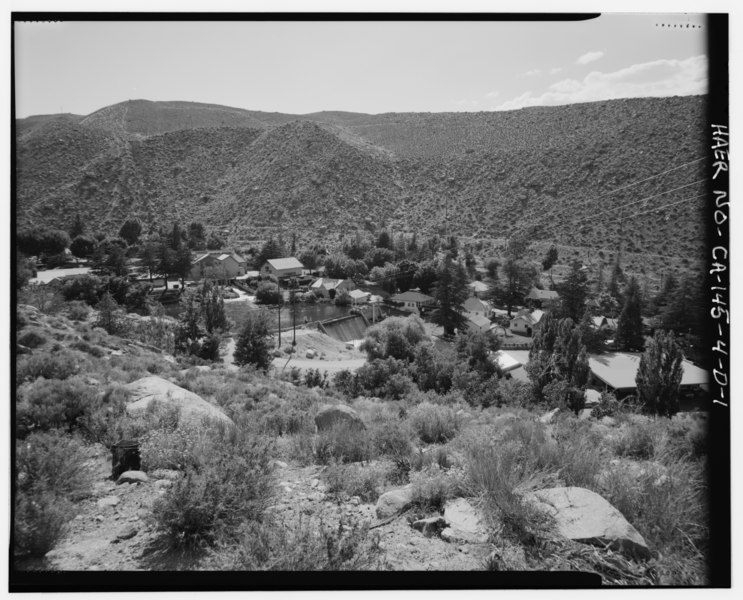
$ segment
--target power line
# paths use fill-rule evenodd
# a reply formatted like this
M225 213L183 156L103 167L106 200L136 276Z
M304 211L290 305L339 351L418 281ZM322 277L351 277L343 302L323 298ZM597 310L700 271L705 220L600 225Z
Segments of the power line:
M632 187L659 177L682 168L700 162L706 158L703 157L698 159L682 164L646 178L606 192L596 197L590 197L580 202L577 207L582 204L587 204L609 196L615 193ZM523 219L530 218L540 212L540 208L534 208L531 213L524 215ZM563 208L563 213L574 210L577 206ZM544 215L544 218L555 218L554 213L550 215ZM574 193L566 198L577 195ZM558 210L558 217L561 212Z

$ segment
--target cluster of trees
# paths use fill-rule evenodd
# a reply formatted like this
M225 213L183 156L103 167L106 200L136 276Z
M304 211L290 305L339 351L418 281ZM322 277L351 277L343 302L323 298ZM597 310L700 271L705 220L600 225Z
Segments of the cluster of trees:
M218 287L207 279L202 284L197 290L188 290L182 295L180 300L183 312L175 332L175 350L180 353L193 355L208 360L219 360L219 353L223 332L229 329L230 324L225 314L223 298Z

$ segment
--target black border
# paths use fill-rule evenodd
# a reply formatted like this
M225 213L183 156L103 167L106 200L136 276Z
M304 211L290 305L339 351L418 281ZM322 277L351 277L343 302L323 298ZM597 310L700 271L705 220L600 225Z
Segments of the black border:
M601 586L599 575L573 572L392 572L330 573L303 572L297 578L277 577L277 572L110 572L98 571L76 572L50 572L18 571L14 568L12 522L14 511L12 502L9 555L9 592L211 591L390 590L457 589L573 589ZM14 43L15 23L21 21L214 21L236 20L267 21L440 21L465 22L482 20L511 22L576 21L594 19L601 13L371 13L351 12L281 13L51 12L11 12L11 136L10 145L11 167L11 211L15 216L16 127ZM716 404L710 412L710 459L709 465L710 533L710 587L726 588L731 586L730 477L730 415L729 408ZM707 123L729 124L728 99L729 20L727 14L709 14L707 18L708 62L710 66ZM11 300L10 313L11 399L15 393L15 309L17 302L15 283L16 266L12 250L15 246L16 233L14 220L11 229ZM709 209L707 241L729 248L729 219L725 222L719 235ZM723 360L728 379L724 390L729 397L730 355ZM719 337L729 350L730 331L728 326ZM13 435L9 436L11 465L15 462L15 444ZM725 271L724 284L729 305L729 271ZM717 331L717 321L709 314L710 331ZM11 402L11 425L15 416L14 403ZM708 288L715 284L708 273ZM712 152L707 169L712 172ZM11 469L12 498L15 492ZM705 343L712 342L712 333ZM711 130L708 138L712 147Z

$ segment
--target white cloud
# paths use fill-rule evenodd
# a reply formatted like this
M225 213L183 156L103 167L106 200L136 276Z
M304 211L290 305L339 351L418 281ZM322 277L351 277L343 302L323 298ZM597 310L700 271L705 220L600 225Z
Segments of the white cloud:
M573 79L565 79L550 85L544 93L538 95L531 92L527 92L498 106L493 110L511 110L531 106L559 105L622 98L679 96L702 94L707 93L707 56L701 55L682 60L666 59L638 64L610 73L593 71L580 81Z
M598 60L603 57L604 53L601 51L593 51L585 54L581 56L576 60L576 64L584 65Z
M487 93L486 97L490 98L494 98L500 95L500 92L498 91L492 91L488 93Z
M550 74L553 75L560 73L562 70L562 68L560 67L555 67L550 70Z
M539 75L541 72L541 70L539 69L532 69L523 74L527 77L535 76Z

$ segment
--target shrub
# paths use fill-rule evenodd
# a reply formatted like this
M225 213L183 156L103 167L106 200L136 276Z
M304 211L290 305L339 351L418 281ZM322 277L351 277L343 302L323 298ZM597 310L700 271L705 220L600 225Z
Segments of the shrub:
M348 398L354 398L360 395L363 389L358 375L346 369L337 372L333 379L333 386L345 396Z
M657 433L653 431L653 427L648 423L636 423L623 426L620 430L620 434L616 439L614 445L614 450L617 456L623 456L638 459L648 459L652 458L655 452L657 437Z
M247 523L240 527L238 543L228 548L222 547L213 551L206 561L205 567L211 570L239 571L252 570L289 571L357 571L379 567L379 535L370 536L367 526L354 521L349 523L342 518L335 527L318 520L300 518L299 523L291 528L281 523Z
M408 375L401 373L394 373L389 379L384 389L384 397L396 400L402 399L406 396L416 387L412 379Z
M45 337L35 331L27 331L21 335L17 338L18 343L22 345L32 349L37 348L42 345L47 341Z
M463 474L456 469L444 470L437 465L431 465L410 476L412 487L412 498L415 505L427 510L442 510L446 501L458 495L463 490Z
M375 452L379 455L387 455L393 458L393 459L407 457L412 450L412 445L411 441L412 433L407 423L403 422L399 419L393 417L376 419L370 424L369 431Z
M443 443L455 437L457 430L456 416L453 410L448 407L431 404L427 402L423 402L410 411L409 418L410 422L413 428L424 443Z
M42 488L61 496L75 501L88 496L92 486L92 474L88 468L82 466L86 458L83 446L76 438L55 431L51 432L34 432L21 441L16 439L16 467L18 490L24 492L31 492Z
M601 419L605 416L613 417L619 414L623 411L623 403L617 399L613 393L609 392L605 392L601 394L600 402L591 410L591 416L597 419Z
M14 532L14 551L17 556L27 554L34 556L42 556L51 550L64 533L64 529L72 514L71 500L78 500L89 495L92 487L92 474L83 466L85 457L82 446L76 439L56 433L33 433L23 441L16 441L16 485Z
M87 353L96 358L101 358L106 355L106 351L99 347L100 346L93 345L83 340L80 340L70 345L71 348Z
M99 397L93 407L86 409L85 413L78 421L78 425L83 436L90 441L100 443L109 448L117 441L137 436L128 434L121 429L132 419L126 417L125 409L129 396L129 391L116 383L107 387Z
M386 471L378 466L366 465L362 467L355 465L348 465L332 463L323 471L323 478L327 486L327 492L339 498L357 496L363 501L368 503L376 501L384 484L386 476Z
M63 381L54 379L44 380L38 380L18 393L16 418L17 432L18 437L24 437L33 431L45 431L50 429L65 428L70 431L76 427L80 418L88 411L94 409L97 403L97 396L95 390L77 377Z
M69 502L46 490L31 494L23 492L16 493L14 527L14 552L16 557L27 555L38 557L43 556L52 549L64 534L65 528L71 516L71 508Z
M103 328L108 334L119 334L124 332L127 328L127 324L123 316L123 312L116 301L110 293L106 292L97 306L98 312L98 316L94 326Z
M102 280L96 276L87 274L77 276L68 278L64 280L61 290L62 295L67 302L78 301L83 302L89 305L95 305L99 299L99 293L102 288L103 284Z
M241 524L260 521L273 494L273 480L270 460L272 447L261 439L250 440L246 432L233 429L218 431L208 445L208 450L200 454L196 465L187 469L184 477L178 480L153 506L153 516L168 545L172 547L199 548L212 544L219 539L233 539Z
M247 314L235 346L234 361L239 367L248 364L254 365L260 369L267 370L272 363L270 351L272 346L271 341L272 337L269 328L269 316L261 309L260 311L251 311Z
M260 283L256 291L256 303L261 304L278 304L281 300L281 293L277 284L266 281Z
M316 458L320 463L327 464L334 462L352 462L369 461L373 456L373 449L367 431L360 431L355 427L341 420L330 428L319 433L316 440L315 451Z
M310 369L305 372L304 382L307 387L318 387L323 388L327 386L327 381L328 375L326 370L322 375L319 369Z

